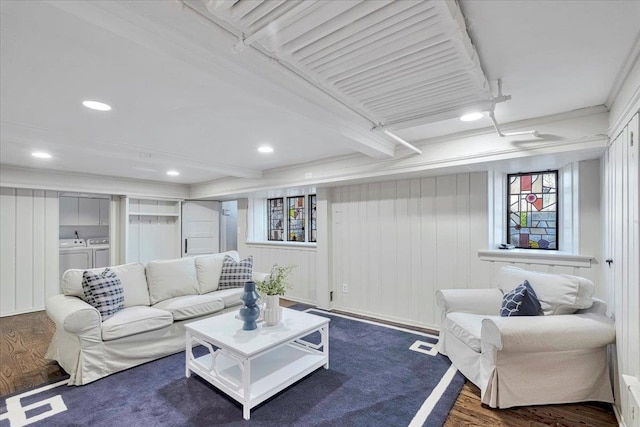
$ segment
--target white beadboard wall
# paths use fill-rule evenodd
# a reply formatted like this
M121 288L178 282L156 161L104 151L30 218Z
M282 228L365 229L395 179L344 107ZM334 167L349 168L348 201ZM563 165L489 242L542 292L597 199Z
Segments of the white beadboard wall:
M291 280L294 287L285 294L287 298L303 303L316 304L317 300L316 289L316 278L317 252L315 247L308 247L283 244L284 245L273 244L247 243L249 232L249 199L238 199L237 205L238 213L237 217L238 235L238 251L242 259L252 254L254 258L253 271L269 273L273 264L286 266L292 264L296 266L292 273Z
M487 174L483 172L349 186L334 188L331 193L332 233L332 277L334 293L334 308L396 321L436 328L440 326L435 296L436 289L444 288L469 288L489 286L490 264L478 260L477 251L488 246ZM343 293L343 284L347 285L348 291Z
M291 278L292 288L286 292L286 298L300 302L312 304L316 303L316 248L278 246L254 244L246 244L242 243L239 248L239 252L242 258L252 254L254 258L254 271L269 273L273 264L276 264L284 266L292 264L296 266L292 273Z
M546 264L524 258L511 262L485 261L478 258L478 250L488 249L489 218L487 173L471 173L340 187L331 190L332 237L331 251L332 277L330 286L334 291L334 308L400 322L439 329L439 311L435 301L435 290L447 288L486 288L495 287L497 273L503 265L512 265L534 271L571 274L587 277L596 283L597 295L604 298L605 291L600 284L601 251L600 247L599 160L579 163L579 253L594 257L591 267L555 265L553 259ZM343 284L347 284L347 292L343 291Z
M58 219L59 213L57 192L49 191L1 187L0 195L0 316L14 315L44 309L44 303L47 298L58 293L58 270L59 266L58 243Z

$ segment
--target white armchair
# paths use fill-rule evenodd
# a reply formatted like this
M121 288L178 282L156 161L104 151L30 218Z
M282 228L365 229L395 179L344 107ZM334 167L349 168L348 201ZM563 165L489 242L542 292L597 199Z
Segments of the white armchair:
M615 325L606 315L606 303L591 297L594 287L590 281L574 276L538 273L505 266L499 273L498 289L455 289L438 291L436 296L441 312L441 326L439 352L449 357L456 368L481 389L481 402L495 408L505 408L516 406L593 401L613 402L607 358L607 346L615 341ZM509 291L527 279L539 297L545 316L500 317L500 309L504 291Z

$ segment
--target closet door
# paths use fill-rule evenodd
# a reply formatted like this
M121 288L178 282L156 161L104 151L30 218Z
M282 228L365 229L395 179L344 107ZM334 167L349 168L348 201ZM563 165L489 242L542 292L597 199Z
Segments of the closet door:
M182 206L182 256L191 256L205 254L218 253L220 244L220 202L216 201L185 201Z

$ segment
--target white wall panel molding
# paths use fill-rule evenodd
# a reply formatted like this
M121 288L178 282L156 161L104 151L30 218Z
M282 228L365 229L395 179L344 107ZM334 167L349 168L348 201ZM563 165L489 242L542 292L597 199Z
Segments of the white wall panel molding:
M488 263L481 263L475 253L487 244L488 237L487 198L487 173L463 174L337 187L331 190L330 209L332 217L331 289L334 293L334 308L404 323L434 328L440 323L435 295L436 289L481 287L487 285L490 271Z
M540 157L545 158L545 163L560 166L573 161L600 157L608 142L606 134L608 123L608 114L600 109L590 109L588 115L571 115L560 118L548 117L546 123L537 125L537 130L544 136L540 139L530 140L519 138L501 138L488 128L483 135L475 133L471 136L461 136L433 142L427 141L421 146L423 155L410 155L409 151L392 160L381 161L361 156L350 156L294 167L273 170L265 172L262 180L244 179L228 179L193 185L190 188L190 198L227 197L240 194L255 194L278 188L329 185L399 179L474 171L485 171L491 169L495 163L506 162L517 160L521 163Z
M636 114L613 140L603 159L602 201L605 219L603 229L604 257L612 261L603 267L602 279L606 287L610 313L616 322L616 342L612 353L611 364L617 413L626 418L630 413L629 391L625 388L622 376L627 375L640 380L640 313L640 269L638 260L640 259L639 202L639 173L640 163L638 151L638 135L640 135L640 114Z
M0 194L0 317L45 309L43 304L47 298L59 292L58 283L58 203L57 192L37 190L8 188L2 187Z
M316 251L305 248L277 247L265 245L248 245L238 241L238 252L242 258L253 255L254 262L253 267L254 271L269 273L273 265L276 264L283 266L290 265L296 265L291 275L291 279L292 289L286 291L285 297L296 301L315 304L316 300Z
M132 180L94 175L31 169L7 166L3 165L0 171L0 187L35 189L98 194L119 195L129 195L135 197L152 197L185 199L189 194L189 187L185 185L136 180Z
M237 205L238 211L238 252L242 258L253 254L254 260L253 269L260 272L269 273L274 263L283 266L292 264L296 266L292 272L291 281L293 288L287 291L285 298L300 302L311 304L317 304L317 287L316 283L317 267L317 251L315 247L283 245L273 245L263 242L247 243L249 223L249 199L238 199Z

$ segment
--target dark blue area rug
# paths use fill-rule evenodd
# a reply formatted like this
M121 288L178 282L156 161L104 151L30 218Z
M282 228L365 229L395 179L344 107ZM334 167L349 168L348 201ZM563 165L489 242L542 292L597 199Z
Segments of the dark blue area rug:
M48 386L2 399L0 410L0 427L15 425L19 418L38 426L211 426L215 425L298 426L442 426L464 383L464 377L452 367L449 360L432 349L438 337L315 310L309 311L330 318L330 369L320 369L253 409L249 421L242 419L242 406L193 373L190 379L185 377L185 357L183 352L118 373L81 387Z

